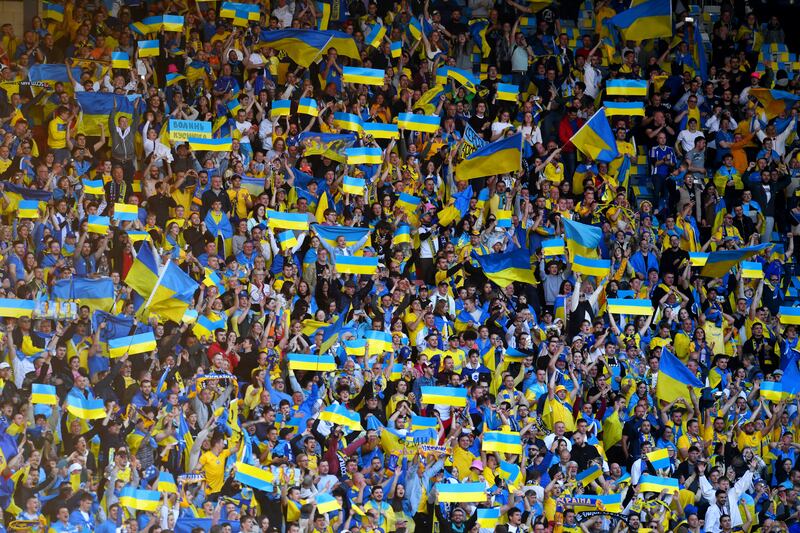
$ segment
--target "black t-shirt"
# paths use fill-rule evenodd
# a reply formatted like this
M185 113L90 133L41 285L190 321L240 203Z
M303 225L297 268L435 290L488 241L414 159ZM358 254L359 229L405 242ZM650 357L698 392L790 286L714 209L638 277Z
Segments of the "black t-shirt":
M178 205L171 196L157 194L147 199L147 206L148 212L153 212L156 216L156 222L159 227L165 228L166 224L169 219L170 208L174 208Z

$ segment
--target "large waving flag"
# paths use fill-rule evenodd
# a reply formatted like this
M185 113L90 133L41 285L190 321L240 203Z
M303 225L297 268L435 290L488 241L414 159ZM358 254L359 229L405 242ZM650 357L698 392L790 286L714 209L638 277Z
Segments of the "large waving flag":
M575 147L591 159L603 162L609 162L618 157L619 155L616 145L615 137L609 125L605 112L605 108L601 108L574 134L570 140Z
M319 414L319 419L334 424L346 427L353 431L360 431L363 429L361 425L359 414L346 408L345 406L338 404L334 405L330 405Z
M65 89L68 87L71 92L72 88L67 72L67 66L63 64L35 64L28 69L28 77L30 81L51 84L58 82L65 84ZM79 80L82 73L81 67L72 67L71 72L74 79Z
M159 278L160 269L157 262L159 260L149 242L143 242L134 262L125 279L125 283L136 291L145 301L150 300L150 305L140 312L156 315L180 323L193 298L194 294L198 287L197 283L177 266L174 262L170 261L163 267L167 271Z
M703 388L703 384L673 353L666 349L663 349L660 359L657 380L656 394L658 399L663 401L670 402L680 399L689 400L690 396L688 388L690 386L698 390Z
M260 38L260 45L282 50L296 63L302 66L307 67L326 54L329 48L335 48L339 54L353 59L360 60L360 56L355 41L353 37L343 32L299 29L285 29L281 30L264 32Z
M566 244L570 254L572 257L581 256L588 258L595 258L599 257L599 248L603 239L603 233L600 228L575 221L566 218L562 218L562 223L564 227Z
M672 23L672 0L647 0L608 19L607 24L617 27L622 34L625 40L641 41L648 39L663 37L671 37L673 32Z
M115 292L113 280L109 277L97 278L92 279L75 277L71 278L58 280L54 285L51 294L54 300L76 300L82 305L86 305L93 311L110 311L114 301Z
M124 486L119 497L119 502L122 506L137 510L152 512L158 509L161 504L161 494L157 491L151 490L139 489L129 486Z
M134 111L134 104L125 95L116 95L112 93L90 92L77 92L76 97L82 113L80 121L83 133L90 136L99 136L101 133L100 128L100 124L104 124L107 130L108 127L109 117L115 113L117 118L120 116L125 116L131 121Z
M750 90L750 96L755 97L763 107L767 118L770 119L781 114L783 112L789 112L794 105L800 102L800 96L785 91L763 88L755 88Z
M759 245L733 250L726 250L711 252L701 272L701 276L715 278L721 278L740 262L748 259L754 256L771 245L770 243L764 243Z
M491 143L475 151L457 165L456 170L457 179L466 180L500 174L518 172L522 167L522 134L518 133Z
M486 277L502 288L506 287L514 282L519 282L531 284L537 284L530 263L530 253L527 249L519 248L512 251L496 254L478 255L473 252L472 257L476 259L482 268Z

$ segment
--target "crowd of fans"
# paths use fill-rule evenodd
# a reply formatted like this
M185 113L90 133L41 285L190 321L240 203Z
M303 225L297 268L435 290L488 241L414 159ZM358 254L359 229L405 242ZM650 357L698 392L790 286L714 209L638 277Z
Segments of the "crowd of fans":
M5 530L66 532L205 531L316 533L531 531L789 531L800 527L797 394L765 395L797 370L797 330L778 315L798 296L795 257L800 251L800 160L795 99L776 111L749 93L757 87L794 93L799 81L769 53L788 54L782 21L759 12L756 3L724 1L698 13L678 1L672 6L673 36L639 42L618 40L604 21L630 7L627 1L563 2L495 0L380 2L257 1L257 17L224 14L226 1L96 2L49 4L22 29L4 23L0 43L1 298L37 301L36 313L3 318L0 372L0 502ZM148 295L135 294L128 272L151 249L199 283L182 321L148 313ZM620 157L594 162L569 140L605 101L608 81L647 80L647 97L613 99L645 102L643 116L608 115ZM603 229L599 255L612 263L607 277L579 274L567 249L550 255L541 243L564 237L564 218ZM474 149L517 133L523 136L521 171L459 180L458 164ZM293 62L293 50L263 44L275 30L339 31L356 46L357 58L329 45L306 67ZM693 254L741 248L771 242L756 258L764 276L748 279L737 266L720 278L703 277ZM393 140L344 129L336 113L350 113L365 123L395 124L401 112L440 116L437 132L400 131ZM112 280L106 308L76 293L65 316L43 313L57 280ZM494 283L476 258L521 249L528 251L536 283ZM704 387L689 387L686 397L667 399L656 389L665 352L681 361ZM116 322L154 333L156 349L111 358L106 334ZM214 139L231 138L230 148L202 150L170 136L170 120L208 122ZM81 94L126 94L134 113L114 108L99 121L80 105ZM466 389L467 407L423 402L423 387ZM653 312L640 316L609 313L609 298L650 300ZM484 436L495 431L520 435L521 452L487 451ZM344 256L379 258L375 274L340 273L335 264ZM184 16L182 27L142 35L135 23L166 14ZM386 71L382 86L342 81L348 65ZM379 146L381 164L348 164L345 149ZM336 368L299 368L287 354L332 355ZM271 224L271 212L306 215L309 230L288 230ZM70 399L103 400L105 416L76 417ZM485 485L470 501L446 501L443 486ZM444 66L474 72L479 86L436 75ZM56 402L43 404L33 392L38 385L55 386ZM31 72L65 70L68 79L34 80ZM498 83L517 87L517 102L498 97ZM118 204L136 206L132 221L114 215ZM157 503L130 503L131 488L140 499L159 490ZM36 216L21 216L22 201L38 200ZM142 54L144 39L158 40L157 55ZM97 216L111 218L105 232L89 228ZM344 185L351 176L364 180L361 195ZM273 102L291 100L289 113L273 113ZM365 236L352 242L342 227L362 230ZM131 61L128 69L113 61L119 51ZM316 102L311 113L298 107L301 98ZM367 42L377 26L386 30L377 42ZM661 479L664 489L641 483ZM434 418L433 428L413 425Z

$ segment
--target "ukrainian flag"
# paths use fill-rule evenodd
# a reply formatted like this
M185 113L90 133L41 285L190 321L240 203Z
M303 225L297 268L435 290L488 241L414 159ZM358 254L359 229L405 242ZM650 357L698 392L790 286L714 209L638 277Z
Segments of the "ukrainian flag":
M608 81L606 87L606 95L611 96L647 97L647 80L617 79L613 79Z
M392 58L396 59L402 56L402 41L393 41L390 46L391 54Z
M606 114L609 116L644 116L644 102L620 102L604 101L603 105L606 109Z
M476 46L480 49L483 60L484 59L488 58L491 52L491 48L488 42L486 33L489 25L488 19L484 18L469 20L469 31Z
M759 245L733 250L723 250L710 253L705 265L701 272L701 277L720 278L732 270L732 268L741 262L757 254L771 245L770 243L764 243Z
M370 330L365 333L364 339L369 343L369 351L368 355L382 354L384 352L391 352L394 350L392 338L390 334L383 331L374 330Z
M177 486L174 478L172 474L163 470L159 475L157 483L157 490L162 493L177 494Z
M318 104L315 99L311 98L304 97L299 99L297 112L299 113L315 117L318 116Z
M337 367L335 359L332 355L323 355L303 354L291 353L287 355L290 370L308 370L326 372L335 370Z
M358 148L349 148L345 149L347 164L352 164L356 165L365 164L382 164L383 157L381 149L377 147L360 147Z
M113 218L120 221L134 221L138 219L138 206L121 203L114 203L114 211Z
M572 257L573 271L581 273L590 276L603 277L607 276L610 272L611 263L610 260L596 259L587 258L577 255Z
M284 229L305 231L309 229L308 218L306 214L300 213L295 213L281 212L273 210L268 210L267 215L269 227L272 229Z
M364 43L378 49L386 34L386 29L383 25L379 24L374 24L371 28L368 34L364 38Z
M482 451L487 452L498 452L510 454L522 454L522 448L521 437L519 432L488 431L484 433L482 447Z
M43 384L35 383L32 386L31 402L35 404L52 405L57 405L58 403L55 386Z
M639 493L652 492L659 493L664 490L667 490L670 494L679 491L679 483L677 479L666 477L656 476L648 474L644 474L640 477L639 484Z
M348 176L344 176L342 188L343 192L358 195L364 194L365 187L366 187L364 178L359 178Z
M420 22L417 18L412 16L409 20L407 28L408 32L414 40L421 40L422 34L422 30Z
M749 94L755 98L763 106L767 119L771 119L779 115L784 112L789 113L792 107L800 100L800 96L787 92L775 89L759 88L755 88L750 90Z
M595 464L583 471L578 473L576 476L576 481L582 486L586 486L593 481L601 477L602 475L602 470L599 465Z
M130 30L137 35L144 36L158 31L158 28L151 28L149 25L142 21L138 21L130 24L129 25Z
M38 219L40 214L40 208L42 205L42 203L36 200L20 200L18 206L18 217L21 219Z
M387 124L375 122L362 122L361 126L364 136L371 136L375 139L395 139L399 137L399 127L395 124Z
M545 257L559 256L565 254L565 249L566 245L563 238L554 238L542 242L542 251Z
M58 22L63 22L64 18L64 6L57 4L47 2L43 2L42 7L42 18L46 18Z
M661 400L669 402L682 398L687 399L690 397L688 388L690 386L698 390L703 389L703 383L672 353L668 349L663 349L659 363L659 368L657 379L656 395Z
M477 88L481 81L471 72L466 70L453 67L448 67L447 76L463 86L467 90L472 93L477 92Z
M411 131L434 133L438 131L441 123L441 118L436 115L429 116L405 112L399 114L397 123L399 128Z
M110 225L110 218L106 216L94 215L88 215L88 226L87 228L90 233L95 233L99 234L104 235L108 232Z
M781 306L779 309L779 313L780 323L786 325L800 325L800 308L793 307Z
M159 40L137 40L138 50L138 55L140 58L151 57L155 57L159 56L160 52L160 45Z
M184 26L184 17L179 15L163 15L161 24L162 28L166 31L181 32Z
M106 414L104 403L102 399L85 399L73 394L68 394L66 404L68 412L78 418L86 420L93 420L105 418Z
M572 497L565 497L564 500L565 505L572 505L575 512L594 511L602 511L614 513L622 512L622 493L616 494L601 495L597 496L583 495Z
M522 167L522 134L518 133L488 144L475 151L457 165L456 170L456 178L462 180L467 180L501 174L518 172Z
M336 269L339 273L371 275L377 272L378 264L378 257L341 256L336 256Z
M612 313L618 314L650 316L653 312L653 308L649 299L609 298L607 302L608 311Z
M417 415L411 414L411 430L423 430L432 429L437 430L439 425L438 419L434 417L425 417Z
M400 244L407 243L412 243L411 239L410 226L404 223L399 225L395 231L392 242L392 246L396 246Z
M111 358L117 358L126 355L135 355L149 352L155 350L157 346L154 333L152 331L114 339L108 340L109 354Z
M187 139L193 150L197 151L218 152L224 152L232 150L232 138L227 138L205 139L191 137Z
M273 487L272 482L274 478L272 471L238 461L235 465L236 471L234 479L246 486L266 492L273 492Z
M519 87L512 84L498 83L497 87L496 98L498 100L504 101L517 102L519 93Z
M70 81L67 72L67 67L63 64L35 64L28 69L28 80L35 82L41 82L53 85L58 82L65 84L71 88ZM72 71L73 79L79 80L82 73L82 69L78 67L73 67Z
M424 404L443 405L458 407L465 407L467 403L467 393L466 389L446 386L421 386L422 397L420 402Z
M704 266L706 263L710 254L706 252L689 252L689 260L691 265L696 267L699 266Z
M401 192L398 197L396 204L397 207L399 207L408 212L414 212L418 208L421 203L421 198L414 196L404 192Z
M186 80L186 77L184 75L177 73L168 73L166 76L166 86L171 86L183 80Z
M199 316L196 320L196 322L192 330L194 334L200 338L206 337L207 338L213 338L214 332L218 329L226 329L226 321L223 317L213 321L208 316Z
M609 162L618 157L619 155L616 145L615 137L610 127L605 113L605 109L601 108L574 134L570 140L575 146L578 149L588 157L594 160L605 162Z
M104 195L104 184L102 179L96 180L83 179L82 181L84 194L100 195Z
M477 516L477 522L481 529L487 529L494 530L495 526L499 523L501 509L497 506L492 508L479 508L476 510Z
M570 220L566 218L562 218L562 223L564 227L564 233L570 255L574 257L579 256L594 258L599 256L598 251L603 239L603 233L601 229L597 227Z
M353 431L362 431L363 429L360 422L360 417L358 413L351 411L344 406L339 404L335 404L327 407L327 408L320 412L319 419L333 424L346 427Z
M273 120L278 117L290 115L291 111L291 100L273 100L270 112L270 116Z
M478 255L472 251L472 257L479 263L487 278L502 288L506 287L514 282L528 283L535 286L536 282L530 263L530 252L526 249L518 249L512 251L496 254Z
M81 109L82 113L80 125L83 133L90 136L100 136L100 124L107 128L110 116L115 113L119 116L126 116L130 121L134 113L134 108L133 104L127 97L110 93L92 92L76 92L76 98Z
M145 240L151 240L151 236L147 231L139 230L133 230L129 229L125 231L130 241L134 243L139 242Z
M337 499L329 494L321 493L316 494L316 507L317 511L321 514L326 514L331 512L340 510L342 508L340 504Z
M499 460L499 476L506 481L510 491L512 491L521 485L524 480L519 465L502 460Z
M760 279L764 277L763 267L761 263L757 262L743 261L741 264L741 272L742 278L751 279Z
M339 128L360 133L362 127L361 119L357 115L343 112L334 112L334 124Z
M421 95L421 97L411 106L415 110L421 110L428 115L434 115L441 97L444 93L444 89L443 85L438 83Z
M307 68L326 53L328 49L332 47L336 49L339 55L360 61L360 55L354 39L348 34L336 31L330 31L295 29L285 29L274 31L262 32L259 45L282 50L297 64Z
M150 306L142 311L156 315L180 323L199 286L195 281L184 272L172 261L166 262L166 271L159 277L160 270L155 253L149 242L144 242L141 247L125 279L125 283L139 294L144 300L150 299Z
M294 232L290 230L286 230L278 234L278 239L282 250L287 250L291 249L296 246L298 242Z
M238 2L223 2L220 9L220 17L231 19L235 18L238 13L243 15L246 14L248 20L258 22L260 19L259 5L255 4L250 4Z
M239 110L243 109L242 108L241 104L238 99L234 98L226 104L227 109L231 116L235 118L237 115ZM288 106L287 104L287 107L285 115L289 113ZM289 102L286 100L282 100L279 102ZM273 102L273 107L274 107L276 102Z
M366 353L366 340L362 339L354 339L352 340L343 341L344 348L347 355L356 356L364 356Z
M488 497L484 482L470 482L466 483L437 483L435 486L438 496L438 503L457 503L461 502L468 503L476 503L485 502Z
M158 491L141 489L137 489L129 485L123 487L119 497L119 502L122 506L141 511L152 512L158 509L161 503L161 495Z
M344 237L346 247L352 247L363 240L369 233L369 228L362 228L346 226L325 226L318 224L314 224L312 228L319 238L333 247L337 247L337 240L339 236Z
M784 391L783 385L779 382L762 381L760 387L760 397L770 401L777 402L785 399L789 399L792 397L792 393L788 391Z
M670 467L669 452L667 448L662 448L650 452L646 454L647 460L651 463L654 468L659 469L666 469Z
M625 40L640 41L663 37L669 37L673 36L672 17L672 0L646 0L608 19L604 23L618 28Z
M112 52L111 57L111 62L112 68L124 69L129 70L131 67L130 58L126 52L117 51L119 52Z
M512 228L512 211L510 210L498 209L496 213L497 227L502 228Z
M75 300L79 301L81 305L87 305L93 312L98 310L105 311L111 310L114 300L114 284L112 279L108 277L90 279L73 277L69 279L63 279L56 281L51 291L52 298L56 300Z

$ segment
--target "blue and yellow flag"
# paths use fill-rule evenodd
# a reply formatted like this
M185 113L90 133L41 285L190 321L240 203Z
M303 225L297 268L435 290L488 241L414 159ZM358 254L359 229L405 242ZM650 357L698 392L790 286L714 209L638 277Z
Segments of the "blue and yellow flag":
M294 62L301 66L307 67L320 58L325 56L329 48L335 48L339 54L360 61L360 56L354 38L344 32L300 29L284 29L275 31L262 32L259 44L284 51Z
M134 355L142 353L146 353L155 350L157 346L155 337L153 331L108 340L109 354L111 358L121 357L125 355Z
M610 274L611 261L609 260L587 258L580 255L575 255L571 257L573 269L576 272L589 276L593 276L601 278Z
M273 210L268 210L267 212L268 224L271 229L282 229L297 230L301 231L309 229L308 215L301 213L295 213L281 212Z
M723 250L710 253L702 270L700 275L704 277L717 278L721 278L742 261L754 256L771 245L769 242L757 245L733 250Z
M74 416L86 420L93 420L105 418L106 414L104 403L102 399L86 399L73 394L69 394L66 401L67 411Z
M660 448L662 449L657 449L646 454L647 460L651 463L654 468L659 469L665 469L670 467L669 450L666 448Z
M161 504L161 494L157 491L151 490L139 489L129 486L125 486L120 493L119 500L120 505L126 507L137 510L152 512L158 509Z
M371 28L368 34L364 36L364 42L369 45L375 48L379 48L387 32L386 27L380 24L374 24Z
M93 311L110 311L114 301L115 292L113 280L109 277L97 278L83 278L73 277L73 278L57 280L53 287L51 294L53 299L58 300L75 300L81 305L85 305Z
M84 92L76 93L76 98L81 109L82 113L80 120L79 130L88 136L97 136L101 135L100 123L108 130L110 116L116 114L115 122L120 116L124 116L131 120L134 113L134 104L125 96L99 92Z
M505 138L495 141L480 148L471 154L457 165L456 170L457 179L467 180L501 174L518 172L522 167L522 134L518 133Z
M656 395L659 400L670 402L680 399L688 400L690 397L688 387L692 387L698 391L703 388L703 383L671 352L664 347L659 362L659 367L657 379Z
M48 2L43 2L42 7L42 18L47 18L53 20L57 22L63 22L64 18L64 6Z
M445 405L456 407L465 407L467 403L467 393L466 389L447 386L421 386L421 392L422 396L420 401L424 404Z
M471 37L476 46L480 49L481 55L483 59L487 59L492 51L487 39L487 30L489 26L489 22L487 18L471 19L468 24Z
M375 122L361 122L361 128L363 135L372 137L375 139L395 139L399 137L399 127L395 124L387 124Z
M381 164L383 160L383 155L381 149L378 147L358 147L356 148L347 148L345 151L347 164L359 165L364 164Z
M347 256L341 255L336 258L336 269L339 273L354 274L371 275L376 273L378 268L378 256L371 257Z
M235 466L236 470L234 479L245 485L254 489L269 492L273 490L272 482L273 478L272 472L268 470L241 462L237 462Z
M478 503L485 502L488 498L485 483L481 481L482 482L453 483L438 483L434 486L437 492L439 503L452 503L465 502Z
M785 112L789 113L792 107L800 101L800 96L784 91L774 89L760 88L752 88L749 94L753 97L763 106L767 119L771 119Z
M584 154L591 159L608 163L619 156L615 137L610 127L605 113L605 109L601 108L574 134L570 140L574 146Z
M346 407L340 404L332 404L319 413L319 419L337 425L346 427L353 431L362 431L363 429L361 425L359 414L346 408Z
M648 0L623 11L608 19L605 23L619 29L625 40L642 41L648 39L664 37L671 37L673 33L672 20L672 0Z
M512 251L500 253L496 253L481 255L472 252L472 257L478 262L487 278L503 289L514 282L528 283L532 285L536 284L530 260L531 254L527 249L519 248Z
M565 218L562 218L566 243L571 256L581 256L589 258L594 258L599 257L599 249L603 240L603 231L598 227L585 224Z
M35 404L52 405L57 405L58 403L55 386L43 384L35 383L32 386L31 402Z
M487 452L498 452L512 454L522 454L522 448L521 437L519 432L493 431L486 431L483 436L482 451Z
M411 131L416 131L420 132L433 133L437 132L441 123L441 118L437 115L426 115L404 112L406 113L399 113L397 120L397 124L399 128Z

